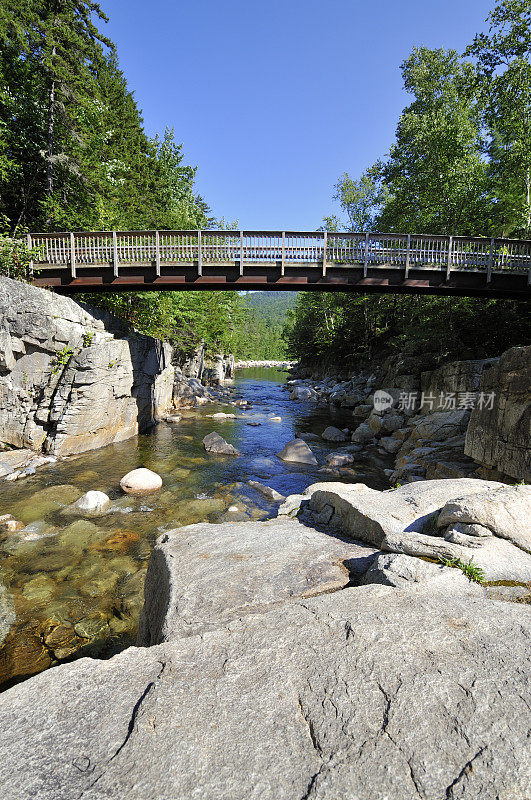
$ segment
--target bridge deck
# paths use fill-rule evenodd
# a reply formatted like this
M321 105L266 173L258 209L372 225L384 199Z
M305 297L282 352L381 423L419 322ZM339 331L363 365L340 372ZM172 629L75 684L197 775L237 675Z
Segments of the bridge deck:
M37 285L53 287L60 292L201 289L306 289L355 291L407 292L525 298L531 294L531 240L519 240L370 233L228 231L130 231L126 232L93 232L28 235L28 244L36 250L33 281Z

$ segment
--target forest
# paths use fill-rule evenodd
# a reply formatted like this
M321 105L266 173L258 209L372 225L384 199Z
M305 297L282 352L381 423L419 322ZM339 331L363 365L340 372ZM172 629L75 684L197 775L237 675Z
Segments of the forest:
M228 224L216 219L195 186L196 167L187 165L183 147L170 127L153 138L146 134L141 112L119 66L117 47L102 33L107 18L100 4L87 0L15 0L0 7L0 273L18 263L22 274L29 256L24 251L24 231L206 228ZM461 54L454 50L415 48L401 66L404 88L412 99L400 116L391 150L357 177L345 172L338 180L333 192L342 214L325 216L322 227L329 230L411 232L528 238L531 234L531 13L529 0L496 0L485 27ZM442 348L496 351L528 337L525 307L504 301L316 293L293 295L286 293L184 292L84 295L83 301L105 306L140 331L172 340L185 349L204 339L211 350L231 350L243 358L323 358L342 360L370 354L381 341L399 343L406 337L433 338Z
M404 88L413 99L398 119L395 140L388 154L357 177L345 172L336 182L333 199L338 203L342 214L325 216L322 227L328 230L406 232L496 237L531 238L531 6L528 0L497 0L487 20L488 33L479 33L461 55L454 50L415 48L401 66ZM415 338L444 353L471 357L496 355L509 346L529 342L529 309L520 302L498 300L314 293L302 292L285 331L290 356L308 361L326 358L341 366L354 358L369 357L381 346L399 347L407 338Z

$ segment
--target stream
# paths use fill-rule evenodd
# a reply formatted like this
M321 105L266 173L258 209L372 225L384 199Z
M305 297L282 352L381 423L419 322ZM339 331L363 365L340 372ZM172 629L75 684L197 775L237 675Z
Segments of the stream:
M26 525L17 533L6 534L0 545L0 580L14 599L16 618L0 650L0 686L4 688L59 662L87 655L105 658L134 643L143 597L143 584L148 560L155 541L164 531L194 523L255 520L276 516L277 505L246 484L251 478L287 495L297 493L316 481L339 479L314 467L282 462L275 455L297 433L321 434L327 425L355 428L350 411L317 406L313 403L289 401L285 386L286 372L256 367L238 371L230 399L245 399L252 405L242 408L218 402L183 411L179 424L160 423L148 433L108 447L66 458L17 483L0 483L0 514L11 514ZM342 482L362 482L376 489L389 488L383 472L390 460L376 455L360 453L351 470L341 475ZM141 465L162 475L162 491L139 499L122 494L118 484L123 475ZM107 492L112 502L109 512L91 519L65 515L65 508L89 489ZM221 457L206 453L201 440L214 429L241 452L239 457ZM321 466L327 453L342 448L320 440L309 442ZM212 419L208 415L221 411L237 414L235 419Z

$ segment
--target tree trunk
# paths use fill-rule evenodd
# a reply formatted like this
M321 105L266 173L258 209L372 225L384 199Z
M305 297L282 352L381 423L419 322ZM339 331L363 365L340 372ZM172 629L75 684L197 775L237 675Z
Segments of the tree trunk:
M54 149L54 135L55 113L55 81L52 79L49 95L48 124L47 147L47 157L46 176L47 196L50 197L53 195L54 185L54 167L52 162Z
M47 144L46 188L48 198L52 198L54 187L54 168L53 161L55 137L55 107L56 81L52 76L49 94L48 119ZM52 60L56 54L55 44L52 49Z

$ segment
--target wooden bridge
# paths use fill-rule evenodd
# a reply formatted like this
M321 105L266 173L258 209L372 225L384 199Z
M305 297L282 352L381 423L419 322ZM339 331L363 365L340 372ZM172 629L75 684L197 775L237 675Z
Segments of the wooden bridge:
M28 245L37 251L32 267L34 283L68 294L83 291L214 289L254 290L259 289L399 292L523 298L531 295L531 241L410 234L213 230L163 231L92 232L28 234Z

